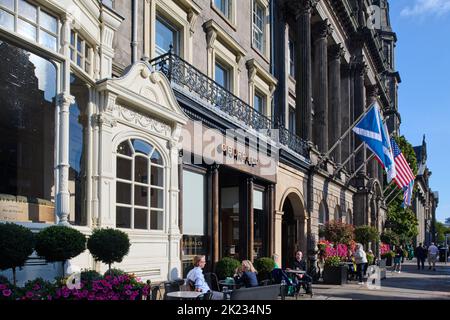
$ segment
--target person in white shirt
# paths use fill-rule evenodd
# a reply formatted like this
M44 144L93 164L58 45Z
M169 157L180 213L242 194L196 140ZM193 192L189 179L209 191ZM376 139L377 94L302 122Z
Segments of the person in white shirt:
M356 247L355 251L353 255L355 259L355 262L357 266L357 271L359 283L361 286L363 283L363 276L364 276L368 260L362 244L358 243Z
M196 255L193 259L194 268L188 272L186 279L191 282L194 286L195 291L204 293L211 292L212 294L211 300L223 300L224 298L223 293L211 290L209 286L204 277L202 269L205 267L206 261L204 255Z
M438 248L437 248L433 242L432 242L430 246L428 248L428 256L429 270L431 270L431 265L433 265L433 271L436 271L435 265L436 263L437 256L439 252Z

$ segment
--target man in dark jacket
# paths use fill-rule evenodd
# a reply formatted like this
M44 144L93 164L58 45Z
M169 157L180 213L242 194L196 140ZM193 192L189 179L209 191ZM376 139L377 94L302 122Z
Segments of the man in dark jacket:
M415 256L417 260L417 266L419 271L420 269L420 264L422 268L423 271L424 269L424 264L427 254L426 250L422 245L422 243L419 243L419 247L418 245L415 249Z
M296 277L297 282L298 286L302 285L306 292L307 293L311 293L312 289L311 288L312 279L309 275L305 273L306 274L297 274ZM295 270L307 271L306 268L306 261L301 258L303 258L303 254L302 252L298 250L295 257L294 261L292 265L292 269Z

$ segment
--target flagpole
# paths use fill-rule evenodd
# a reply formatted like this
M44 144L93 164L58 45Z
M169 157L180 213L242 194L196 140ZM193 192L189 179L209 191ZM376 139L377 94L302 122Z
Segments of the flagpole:
M325 159L329 157L330 155L334 150L344 139L359 122L371 109L375 104L376 103L372 103L368 109L357 118L354 122L341 136L334 144L331 148L329 148L327 152L321 157L317 165L318 166L320 166L324 160Z

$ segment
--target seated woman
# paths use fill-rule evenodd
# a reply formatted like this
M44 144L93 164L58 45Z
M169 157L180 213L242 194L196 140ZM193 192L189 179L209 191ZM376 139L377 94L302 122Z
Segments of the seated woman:
M211 290L204 277L202 270L205 266L206 262L204 255L198 255L193 258L194 269L190 270L186 277L188 281L191 281L195 288L195 291L203 293L211 292L212 294L211 300L223 300L224 298L223 293Z
M241 268L236 269L235 279L235 283L245 285L246 288L259 286L258 285L257 274L257 272L250 260L244 260L243 262L242 260Z

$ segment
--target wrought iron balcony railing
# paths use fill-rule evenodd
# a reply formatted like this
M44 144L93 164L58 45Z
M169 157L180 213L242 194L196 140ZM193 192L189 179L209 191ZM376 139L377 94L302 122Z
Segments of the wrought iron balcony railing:
M169 52L150 61L150 63L155 69L164 73L171 83L188 90L202 100L206 101L212 106L244 124L249 127L270 138L275 139L275 129L278 129L278 138L280 143L295 152L307 158L308 158L308 147L305 141L281 125L276 125L271 119L260 113L222 86L204 74L199 70L175 54Z

